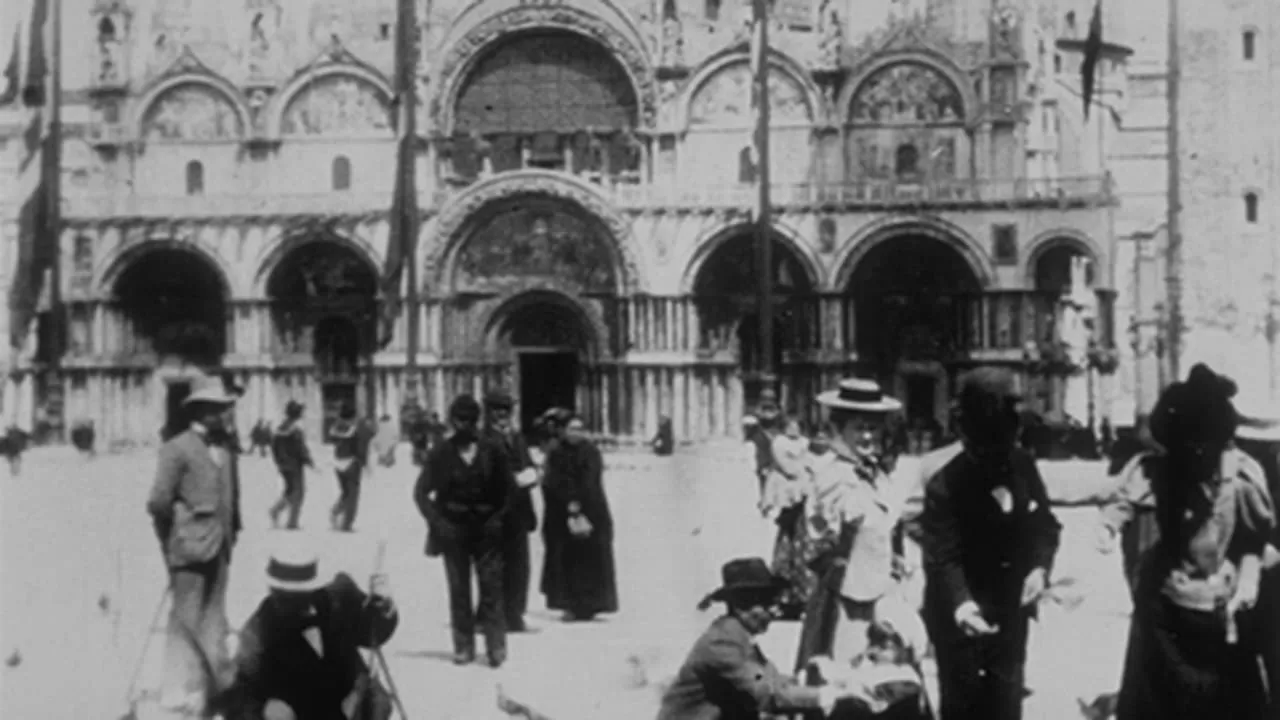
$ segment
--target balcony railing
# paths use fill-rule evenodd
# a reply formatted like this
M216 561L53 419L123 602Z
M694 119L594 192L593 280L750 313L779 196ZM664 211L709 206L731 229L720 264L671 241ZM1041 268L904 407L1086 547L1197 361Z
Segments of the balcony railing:
M867 180L822 184L776 184L771 187L771 203L779 207L867 209L925 206L982 207L997 204L1021 205L1042 204L1059 206L1104 203L1111 196L1108 178L1096 176L1053 179L972 179L911 183ZM387 192L257 193L186 196L134 195L73 195L66 198L63 211L67 218L128 217L165 219L244 216L355 215L388 211L392 192ZM594 185L619 208L638 210L665 209L745 209L753 207L759 194L754 186L743 184L614 183L604 179ZM466 190L464 186L420 192L419 205L422 210L439 209Z

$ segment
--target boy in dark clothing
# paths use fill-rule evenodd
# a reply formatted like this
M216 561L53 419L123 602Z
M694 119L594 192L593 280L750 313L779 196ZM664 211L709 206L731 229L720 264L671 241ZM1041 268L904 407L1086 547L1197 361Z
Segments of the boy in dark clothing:
M300 424L304 406L292 399L286 406L286 418L277 429L272 439L273 458L284 481L284 493L269 511L273 527L278 527L279 514L287 508L289 512L287 528L292 530L297 528L305 491L304 467L315 467Z

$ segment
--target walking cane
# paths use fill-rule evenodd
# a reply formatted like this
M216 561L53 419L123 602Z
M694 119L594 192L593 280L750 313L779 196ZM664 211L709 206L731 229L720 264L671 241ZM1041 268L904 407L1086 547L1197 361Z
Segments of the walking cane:
M126 695L126 701L129 707L128 711L120 720L134 720L137 716L137 707L139 698L137 696L139 682L145 662L155 636L156 627L166 608L171 594L171 587L166 585L161 595L154 614L147 628L147 634L135 665Z
M370 656L374 662L370 662L370 673L371 679L380 671L386 682L388 691L395 708L402 720L408 720L408 716L384 655L380 647L374 643L371 637L370 644ZM387 540L383 538L378 540L373 573L374 578L382 573L386 553Z

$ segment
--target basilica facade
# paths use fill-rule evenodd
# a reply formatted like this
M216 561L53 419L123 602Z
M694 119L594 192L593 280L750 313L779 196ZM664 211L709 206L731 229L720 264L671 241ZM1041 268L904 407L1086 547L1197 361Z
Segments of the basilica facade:
M304 401L315 429L342 403L395 416L404 397L408 322L419 324L416 370L424 406L442 411L452 395L502 384L519 393L526 415L553 403L575 406L595 433L622 439L649 437L665 415L682 441L734 435L751 402L746 381L772 351L785 408L813 420L812 395L852 371L876 376L903 400L913 421L943 423L956 374L979 363L1016 368L1034 407L1061 417L1072 379L1100 378L1114 368L1112 188L1097 159L1072 151L1080 112L1054 104L1056 13L1037 0L893 2L775 1L768 58L775 267L756 268L752 236L753 177L743 157L751 132L747 4L729 0L436 0L421 8L417 181L422 221L415 256L421 312L401 317L389 344L376 338L396 159L393 0L211 3L99 0L63 47L86 56L85 84L68 116L61 289L69 323L61 415L67 425L92 420L103 443L151 443L197 367L225 367L246 389L238 420L277 419L288 398ZM776 348L760 347L755 289L765 274L775 285ZM41 404L40 363L28 360L10 380L10 390Z

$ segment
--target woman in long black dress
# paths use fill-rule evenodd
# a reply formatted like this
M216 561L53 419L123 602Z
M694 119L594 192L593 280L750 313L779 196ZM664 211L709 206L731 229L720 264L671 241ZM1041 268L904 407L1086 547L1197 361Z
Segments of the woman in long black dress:
M1230 398L1235 394L1235 383L1197 364L1185 382L1173 384L1165 391L1151 418L1152 435L1167 452L1146 460L1155 498L1160 539L1142 561L1117 713L1118 720L1211 720L1219 718L1261 720L1267 716L1265 688L1259 666L1254 607L1258 596L1262 555L1275 520L1258 464L1231 445L1238 419Z
M585 437L581 421L564 409L552 413L548 424L560 428L559 439L548 452L543 487L545 507L542 527L546 552L541 587L549 609L564 611L568 621L588 621L601 614L613 613L618 610L616 575L613 551L613 521L603 484L603 459L599 450Z

